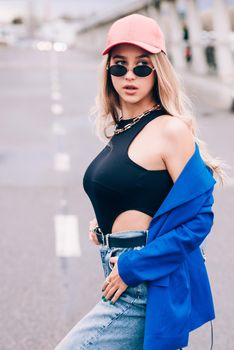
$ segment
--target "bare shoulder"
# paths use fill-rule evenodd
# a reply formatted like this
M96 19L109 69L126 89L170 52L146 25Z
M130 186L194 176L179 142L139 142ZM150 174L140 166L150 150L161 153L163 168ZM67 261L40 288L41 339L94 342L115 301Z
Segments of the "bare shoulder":
M177 117L170 116L166 116L164 120L164 122L162 130L162 137L168 142L174 145L175 147L175 144L183 144L185 147L188 143L188 147L192 145L194 145L194 137L190 129L186 123L184 121Z
M195 140L191 130L185 122L177 117L171 116L164 116L167 117L163 120L162 133L162 152L161 156L174 182L175 182L187 162L193 154L195 150Z
M172 139L172 141L180 140L181 136L184 138L188 139L193 140L193 136L191 131L187 124L181 119L177 117L171 116L165 116L163 126L162 132L164 137L168 139Z

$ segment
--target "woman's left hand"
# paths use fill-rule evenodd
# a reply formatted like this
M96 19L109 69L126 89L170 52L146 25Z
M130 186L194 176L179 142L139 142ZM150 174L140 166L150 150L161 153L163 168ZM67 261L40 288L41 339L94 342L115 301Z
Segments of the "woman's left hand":
M118 257L110 257L110 262L115 265L114 266L111 273L108 275L107 280L111 282L107 284L106 279L102 287L103 295L106 299L107 300L113 296L112 300L111 298L112 303L115 303L116 301L127 288L129 286L125 284L121 278L118 272L118 267L117 260L118 262Z

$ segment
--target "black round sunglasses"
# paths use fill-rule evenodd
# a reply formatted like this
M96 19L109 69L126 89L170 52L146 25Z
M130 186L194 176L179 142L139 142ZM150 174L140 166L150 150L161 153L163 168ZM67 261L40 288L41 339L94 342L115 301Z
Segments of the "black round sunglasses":
M139 66L135 66L132 70L134 73L136 75L140 77L145 77L149 75L156 68L151 68L150 66L146 65L137 65ZM107 65L106 69L110 72L111 75L118 76L124 76L128 71L128 70L125 66L117 64L115 64L108 67Z

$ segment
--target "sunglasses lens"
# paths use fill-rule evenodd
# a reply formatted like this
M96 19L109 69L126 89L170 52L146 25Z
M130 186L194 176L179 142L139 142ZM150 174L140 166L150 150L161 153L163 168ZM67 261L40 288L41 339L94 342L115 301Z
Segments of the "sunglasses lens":
M134 69L133 70L136 75L141 77L145 77L149 75L152 71L152 68L146 65L143 65L139 66L134 67Z
M109 67L110 74L114 75L115 76L121 76L125 75L127 71L126 67L119 65L113 65Z
M146 65L140 65L142 66L137 66L133 68L134 74L140 77L144 77L148 76L152 71L152 68ZM127 72L127 68L124 66L116 64L109 67L109 71L111 75L118 76L122 76L126 74Z

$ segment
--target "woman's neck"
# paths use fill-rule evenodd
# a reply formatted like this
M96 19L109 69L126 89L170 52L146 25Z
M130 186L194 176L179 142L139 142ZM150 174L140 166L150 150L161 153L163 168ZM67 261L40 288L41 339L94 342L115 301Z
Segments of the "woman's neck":
M140 105L134 104L130 104L122 103L121 110L121 115L123 120L131 119L143 113L153 107L156 103L155 101L151 101Z

